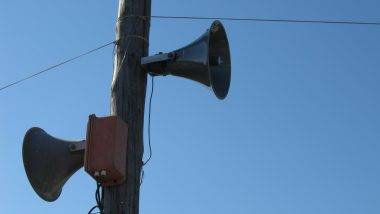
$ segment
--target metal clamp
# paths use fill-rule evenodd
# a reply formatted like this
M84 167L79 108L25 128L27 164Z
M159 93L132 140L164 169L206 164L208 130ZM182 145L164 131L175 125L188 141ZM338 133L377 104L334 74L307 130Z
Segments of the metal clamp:
M85 150L86 142L84 139L83 141L75 142L71 143L69 146L70 152L74 152L83 151Z

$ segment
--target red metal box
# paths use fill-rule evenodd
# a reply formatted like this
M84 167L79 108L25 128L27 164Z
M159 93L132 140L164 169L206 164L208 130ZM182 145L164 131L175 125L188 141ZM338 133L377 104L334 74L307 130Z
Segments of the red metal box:
M125 181L126 159L128 131L128 126L121 118L114 116L99 118L94 115L90 115L87 128L87 136L85 154L85 171L104 186L109 186L121 184Z

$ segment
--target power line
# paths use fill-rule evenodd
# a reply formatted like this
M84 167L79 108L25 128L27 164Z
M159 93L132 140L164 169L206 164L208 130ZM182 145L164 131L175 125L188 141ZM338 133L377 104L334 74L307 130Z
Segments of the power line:
M115 41L113 41L101 45L95 48L85 52L81 54L56 64L37 72L25 77L18 80L10 83L0 88L0 92L12 86L16 85L34 77L35 77L51 70L58 67L75 60L91 53L97 51L110 45L115 43Z
M191 16L170 16L156 15L148 16L132 15L122 17L118 19L121 20L131 17L138 17L146 19L146 18L167 19L176 19L199 20L213 20L236 21L240 21L263 22L269 22L292 23L298 23L321 24L334 24L355 25L371 25L380 26L380 22L359 21L353 20L329 20L327 19L323 20L301 19L281 19L259 18L249 18L227 17L213 17Z
M191 16L172 16L154 15L150 16L132 15L122 17L117 20L121 21L125 19L135 17L145 19L151 18L160 19L175 19L198 20L213 20L236 21L266 22L289 23L297 23L320 24L330 24L353 25L365 25L380 26L380 22L357 21L353 20L319 20L285 19L280 19L258 18L248 18L226 17L213 17ZM56 64L37 72L25 77L1 87L0 88L0 92L10 87L18 84L58 67L82 57L96 51L106 47L112 44L115 44L115 40L101 45L93 49L71 58Z
M102 183L97 182L97 186L95 194L95 197L97 205L93 206L88 213L89 214L103 214L104 212L104 205L103 201L104 195L104 190L101 184ZM96 209L100 210L99 211L99 212L94 213L93 211Z
M149 101L149 105L148 120L148 139L149 151L149 155L148 159L144 162L143 161L143 166L145 166L151 159L152 155L151 138L151 111L152 101L154 90L154 76L151 76L151 89Z

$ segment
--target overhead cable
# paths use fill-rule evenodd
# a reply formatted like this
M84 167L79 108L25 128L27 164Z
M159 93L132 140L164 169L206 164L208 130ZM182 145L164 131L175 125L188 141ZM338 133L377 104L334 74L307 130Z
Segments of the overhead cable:
M116 41L112 41L101 45L95 48L78 55L69 59L63 61L51 66L41 70L28 76L27 76L15 81L1 87L0 88L0 92L12 86L16 85L34 77L38 76L53 69L61 66L65 64L75 60L91 53L99 50L108 46L112 44Z
M123 20L132 17L137 17L147 19L145 18L166 19L176 19L199 20L213 20L236 21L240 21L263 22L268 22L291 23L298 23L321 24L334 24L355 25L371 25L380 26L380 22L363 21L353 20L342 20L320 19L295 19L273 18L254 18L232 17L223 17L217 16L213 17L199 16L174 16L154 15L150 16L132 15L121 17L117 20Z

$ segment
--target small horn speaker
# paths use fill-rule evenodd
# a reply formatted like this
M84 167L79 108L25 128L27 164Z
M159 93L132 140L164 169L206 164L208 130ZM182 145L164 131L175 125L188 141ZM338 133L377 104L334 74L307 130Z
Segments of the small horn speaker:
M196 81L212 88L216 96L220 99L224 99L227 95L229 90L231 75L231 63L228 39L224 27L220 21L214 21L209 30L195 41L188 45L180 49L167 53L163 53L153 56L144 57L141 59L141 63L151 75L172 75L182 77Z
M66 181L79 169L84 165L84 155L85 141L77 141L79 142L61 140L53 137L40 128L35 127L28 130L24 138L22 151L23 155L23 161L25 170L30 183L37 194L46 201L51 202L56 200L59 196Z

